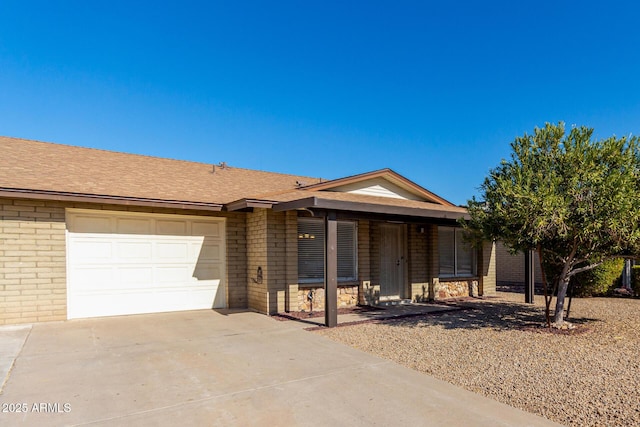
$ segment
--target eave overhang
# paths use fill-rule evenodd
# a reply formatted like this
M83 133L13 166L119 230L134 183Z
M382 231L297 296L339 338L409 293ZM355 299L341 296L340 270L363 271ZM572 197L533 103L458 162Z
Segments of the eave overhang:
M237 211L255 208L264 208L271 209L276 202L266 200L250 199L242 199L226 204L225 207L225 211Z
M324 199L313 196L286 202L279 203L273 206L273 211L286 211L300 209L316 209L368 213L372 213L403 216L408 217L440 219L455 220L462 219L470 220L470 215L464 210L450 210L410 207L358 202L344 201Z
M42 200L64 201L71 202L104 203L119 205L157 207L195 210L222 211L223 204L201 202L155 199L107 195L89 194L42 190L7 188L0 187L0 197L7 198L22 198Z

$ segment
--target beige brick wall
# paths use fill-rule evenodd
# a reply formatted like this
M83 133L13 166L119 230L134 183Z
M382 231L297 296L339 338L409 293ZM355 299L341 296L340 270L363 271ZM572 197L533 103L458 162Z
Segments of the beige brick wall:
M429 235L426 225L408 224L408 270L409 288L410 292L409 297L413 302L421 302L429 299L429 281L430 283L428 251L429 245L428 239Z
M285 245L286 269L285 300L285 311L298 311L299 303L298 268L298 236L297 227L298 217L296 211L290 211L285 213L285 229L286 241Z
M280 312L284 312L286 300L287 268L289 264L287 258L287 224L285 212L275 212L269 209L267 212L267 250L268 256L267 260L268 294L268 314L274 314Z
M50 205L43 201L0 199L0 291L0 324L11 324L58 320L66 319L66 278L65 215L64 208Z
M252 212L248 213L246 221L247 241L247 284L248 308L264 313L268 312L268 299L267 292L268 276L266 271L267 265L267 210L257 208ZM262 273L262 278L259 277L259 269Z
M65 208L76 208L172 214L187 214L211 216L223 216L227 218L227 281L228 305L233 308L247 308L246 230L244 213L223 213L115 205L0 198L0 325L59 320L66 320L66 241Z
M428 299L432 300L436 298L435 286L437 285L439 278L439 264L438 241L438 229L437 225L431 224L427 224L425 227L425 231L427 243L427 276L429 287Z
M227 217L226 226L226 249L227 261L226 276L228 304L229 308L248 308L247 283L247 263L246 222L244 213L225 213L221 215Z
M480 294L484 296L488 295L492 295L496 293L496 245L492 242L484 242L479 258L481 278L479 289Z
M497 275L496 279L498 283L525 283L525 278L524 270L525 264L525 257L523 253L518 253L513 256L502 242L496 242L496 265ZM538 284L542 282L541 269L539 259L537 253L534 256L534 261L535 271L534 269L535 280Z
M261 313L272 314L285 311L286 304L291 304L292 296L287 296L287 285L292 285L290 281L295 273L297 281L297 240L295 246L296 255L294 260L287 259L287 255L295 249L292 245L294 220L290 217L291 213L279 212L261 208L257 208L252 212L247 214L247 269L248 307ZM258 267L262 272L262 281L258 277ZM297 239L297 224L296 226L295 237ZM295 269L292 268L295 261Z

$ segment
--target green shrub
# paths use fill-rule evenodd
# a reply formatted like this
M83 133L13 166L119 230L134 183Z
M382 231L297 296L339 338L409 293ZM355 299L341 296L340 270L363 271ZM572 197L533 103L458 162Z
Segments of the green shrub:
M624 259L612 259L605 262L596 268L580 273L573 277L571 283L573 287L573 295L578 297L601 296L609 294L616 288L621 286L621 277L624 265Z

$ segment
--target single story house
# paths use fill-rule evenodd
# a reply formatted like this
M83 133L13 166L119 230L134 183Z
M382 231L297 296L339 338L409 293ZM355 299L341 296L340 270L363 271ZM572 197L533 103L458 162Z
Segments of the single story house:
M5 137L0 139L0 325L104 316L213 308L245 308L268 314L290 311L323 310L327 300L330 308L397 300L426 301L495 292L495 248L490 242L477 251L464 242L456 220L468 216L466 211L389 169L330 180L244 169L226 165L181 161Z

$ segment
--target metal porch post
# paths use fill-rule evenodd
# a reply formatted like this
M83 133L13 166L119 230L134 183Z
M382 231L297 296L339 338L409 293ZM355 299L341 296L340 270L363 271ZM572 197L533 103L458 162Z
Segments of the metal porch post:
M534 285L535 281L534 258L534 251L530 250L525 251L525 302L532 304L534 303Z

